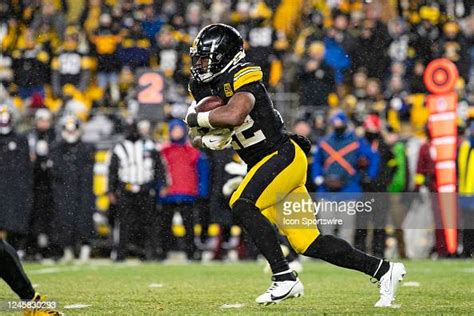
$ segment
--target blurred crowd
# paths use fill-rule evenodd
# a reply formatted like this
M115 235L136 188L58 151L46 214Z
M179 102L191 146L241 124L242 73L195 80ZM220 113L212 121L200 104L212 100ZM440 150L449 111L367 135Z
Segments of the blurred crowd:
M436 191L434 165L429 153L430 141L426 131L427 111L425 107L426 88L423 83L423 73L428 63L435 58L447 58L457 66L460 76L455 88L458 95L459 173L460 212L469 220L474 212L474 125L474 41L474 12L469 0L370 1L348 0L214 0L187 1L119 0L8 0L0 2L0 190L0 238L7 237L29 259L53 258L68 261L77 256L86 261L91 256L110 256L119 262L132 254L148 260L165 259L170 251L183 250L189 260L199 260L205 252L213 258L256 258L255 249L233 220L226 201L246 173L245 165L229 150L210 152L195 149L188 144L186 127L181 120L191 100L187 92L190 70L189 45L201 27L210 23L222 22L235 26L244 37L247 59L262 66L265 84L287 120L288 128L311 139L313 146L307 185L312 192L353 192L351 199L363 199L366 192L403 192ZM404 236L402 225L409 215L410 206L400 206L400 201L382 201L374 218L354 218L356 229L334 231L361 249L368 250L381 257L388 255L411 257L434 255L447 256L442 231ZM457 255L471 255L474 248L472 229L459 231L461 246ZM404 246L407 238L425 246L425 252ZM356 148L343 151L341 161L330 156L352 144ZM434 221L440 213L431 205ZM378 228L369 234L370 221Z

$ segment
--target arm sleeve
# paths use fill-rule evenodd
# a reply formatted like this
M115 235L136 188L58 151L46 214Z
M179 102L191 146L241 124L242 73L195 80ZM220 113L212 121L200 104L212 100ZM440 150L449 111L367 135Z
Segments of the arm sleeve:
M108 190L110 192L116 192L118 188L118 174L119 160L118 156L114 153L112 151L112 156L110 162L109 169Z

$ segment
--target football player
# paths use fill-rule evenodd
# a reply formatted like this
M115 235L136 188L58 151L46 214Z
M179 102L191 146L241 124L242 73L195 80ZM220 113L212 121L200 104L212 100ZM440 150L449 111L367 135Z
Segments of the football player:
M30 281L26 275L24 271L17 253L13 247L8 243L0 237L0 266L2 267L0 270L0 276L22 300L31 300L35 297L36 293L32 286Z
M29 279L24 271L17 253L14 248L3 239L5 235L1 234L0 237L0 276L11 288L19 297L22 301L30 301L37 302L42 301L46 298L35 291ZM24 315L64 315L57 311L49 309L25 309Z
M51 63L52 70L52 84L53 90L56 96L61 96L64 92L64 86L68 84L73 86L82 92L84 92L88 86L91 72L91 59L87 56L85 51L80 46L80 37L79 30L73 26L69 26L66 30L64 43L58 50Z
M193 143L212 149L221 149L230 143L248 167L248 173L232 196L230 202L231 209L241 225L252 238L259 250L269 263L273 272L272 283L268 290L256 299L257 303L266 305L279 302L286 299L303 295L304 288L297 276L288 266L271 223L277 223L277 205L294 192L311 199L305 187L307 168L307 160L305 151L309 151L310 144L305 138L287 133L284 123L278 111L274 109L271 99L262 83L263 73L258 65L246 62L242 38L234 28L223 24L211 24L202 29L196 37L190 50L192 62L192 78L188 89L197 103L204 98L211 95L220 97L226 104L207 112L196 112L196 102L190 106L186 117ZM324 260L338 266L362 272L376 279L380 286L380 298L374 306L381 307L391 307L394 300L398 283L406 273L403 263L391 263L356 250L350 244L343 240L330 235L321 235L316 225L310 228L301 229L279 224L279 229L286 235L293 248L303 255Z

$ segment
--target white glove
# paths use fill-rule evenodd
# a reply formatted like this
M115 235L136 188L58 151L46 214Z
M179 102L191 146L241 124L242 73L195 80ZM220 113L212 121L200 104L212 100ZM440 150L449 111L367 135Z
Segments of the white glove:
M229 129L224 128L215 129L211 130L206 134L202 138L202 142L203 146L209 149L214 150L221 150L230 144L232 140L232 136L234 133L234 131Z
M241 182L242 182L243 178L242 176L238 176L228 180L224 185L222 189L224 196L229 196L237 189Z
M233 161L227 164L226 164L224 169L228 174L233 175L245 176L247 173L247 165L244 163L238 163Z

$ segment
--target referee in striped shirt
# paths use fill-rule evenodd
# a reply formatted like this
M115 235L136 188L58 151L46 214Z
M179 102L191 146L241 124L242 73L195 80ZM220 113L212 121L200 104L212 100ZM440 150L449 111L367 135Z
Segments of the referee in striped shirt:
M113 147L109 170L109 197L111 204L115 205L117 212L114 227L114 245L115 250L112 254L112 259L119 261L125 260L128 254L128 248L131 243L138 246L140 258L150 260L156 258L156 251L158 240L156 233L157 229L157 217L154 200L156 183L166 184L166 173L155 143L151 139L140 136L135 120L128 125L125 139Z

